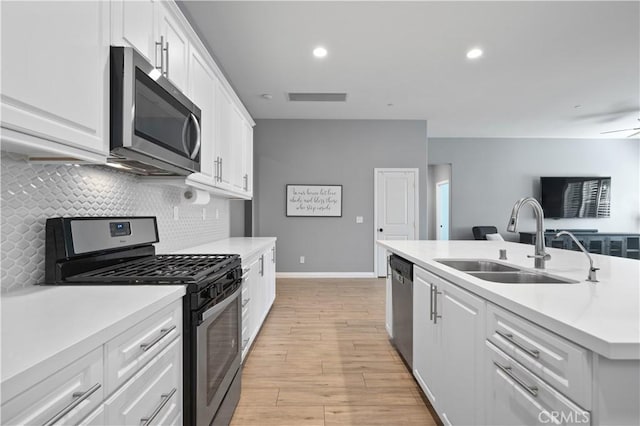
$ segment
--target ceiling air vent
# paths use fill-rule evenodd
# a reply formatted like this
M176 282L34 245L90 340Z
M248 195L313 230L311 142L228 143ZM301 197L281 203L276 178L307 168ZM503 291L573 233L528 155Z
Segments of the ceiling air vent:
M346 102L347 93L293 93L289 92L288 95L288 100L294 102Z

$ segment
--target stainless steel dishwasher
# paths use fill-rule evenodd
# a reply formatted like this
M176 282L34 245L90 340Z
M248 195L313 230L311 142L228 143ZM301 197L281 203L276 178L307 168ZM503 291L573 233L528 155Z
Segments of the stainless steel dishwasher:
M393 337L392 342L408 366L412 369L413 333L413 284L412 280L413 264L399 256L391 255L389 259L390 267L392 275L392 299Z

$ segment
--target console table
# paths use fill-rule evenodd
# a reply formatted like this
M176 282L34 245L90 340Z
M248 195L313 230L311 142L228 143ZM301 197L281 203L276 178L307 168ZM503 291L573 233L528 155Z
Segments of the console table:
M601 233L594 230L573 230L567 229L572 232L585 248L592 253L621 257L640 259L640 234L618 233ZM573 250L579 250L576 244L567 236L561 236L556 239L555 234L561 230L544 232L546 246L550 247ZM535 244L536 237L534 232L520 232L520 243Z

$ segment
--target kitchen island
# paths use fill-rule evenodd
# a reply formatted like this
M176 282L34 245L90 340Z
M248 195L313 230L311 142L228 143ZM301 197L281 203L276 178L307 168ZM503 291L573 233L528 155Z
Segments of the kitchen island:
M544 273L576 282L568 284L511 284L486 281L437 262L442 259L486 259L535 273L532 260L526 257L534 252L531 246L501 241L377 241L382 247L414 263L413 315L414 319L414 375L444 423L525 424L549 423L553 419L565 424L639 424L640 412L637 402L640 398L640 261L593 254L599 282L586 282L589 262L583 253L548 248L551 258ZM498 261L500 249L507 249L507 260Z

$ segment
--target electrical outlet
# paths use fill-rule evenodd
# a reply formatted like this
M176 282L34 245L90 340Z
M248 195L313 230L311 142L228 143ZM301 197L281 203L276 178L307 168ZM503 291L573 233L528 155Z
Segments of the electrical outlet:
M219 210L217 207L215 210L215 219L218 220L219 218Z
M179 208L178 206L174 206L173 213L173 217L175 221L178 221L179 219Z
M363 223L363 216L356 216L356 223L361 224Z
M202 210L202 219L203 221L206 220L206 208L203 207Z
M305 256L300 256L299 262L300 264L304 264L305 262Z

